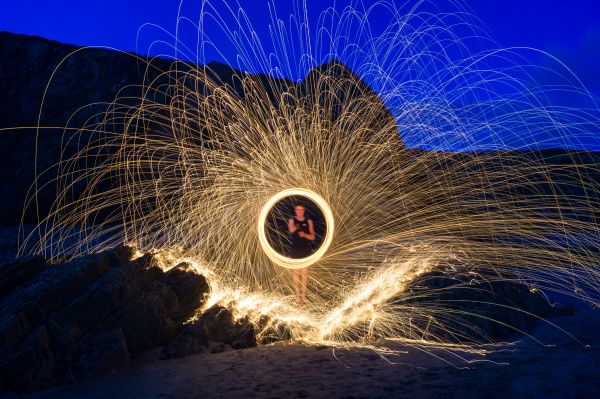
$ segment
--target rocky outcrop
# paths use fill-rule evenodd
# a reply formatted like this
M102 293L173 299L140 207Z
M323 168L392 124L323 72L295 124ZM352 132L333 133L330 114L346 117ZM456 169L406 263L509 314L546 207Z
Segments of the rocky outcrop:
M23 282L44 270L48 265L44 257L40 256L29 256L16 260L7 262L0 265L0 297L4 296L9 291Z
M255 327L258 332L258 344L268 344L280 341L287 341L293 339L293 334L290 326L281 320L277 320L267 315L261 315L255 322L256 327Z
M304 80L298 84L296 97L302 98L304 108L308 110L320 109L319 123L330 128L344 119L352 121L352 129L346 129L354 135L361 135L361 141L367 142L374 136L391 138L388 144L393 151L399 151L403 149L404 145L399 132L395 117L385 104L377 92L366 83L355 73L338 60L333 60L310 70Z
M222 351L226 348L241 349L257 346L256 336L253 324L246 318L236 320L233 316L231 310L219 305L214 305L203 313L198 319L193 322L188 324L179 334L176 339L163 349L161 356L163 358L170 358L186 356L195 353L207 351L214 352L218 352Z
M75 140L63 140L64 127L75 129L99 123L109 104L118 97L120 103L133 104L144 95L142 90L152 82L155 87L172 84L172 76L164 73L174 68L174 61L157 58L149 59L128 53L92 48L82 48L36 37L0 32L0 129L4 128L0 150L0 225L17 225L23 212L24 222L35 224L48 213L56 197L56 185L53 181L58 175L57 162L68 158L80 150L78 146L86 137ZM273 89L293 91L305 98L304 105L309 110L322 100L322 93L335 87L336 105L331 109L330 122L334 123L345 112L369 112L369 118L355 118L359 120L373 121L374 125L361 126L368 129L385 129L396 136L401 143L393 116L375 92L355 74L339 62L333 61L310 70L304 81L297 83L283 79L274 79L261 74L249 75L226 65L215 62L207 64L207 76L220 85L229 85L244 95L240 82L241 76L256 79L269 94ZM35 166L38 172L37 209L23 209L27 192L35 178ZM160 90L162 98L152 100L169 104L169 90ZM177 62L177 68L181 75L192 66ZM124 126L113 126L115 133L124 130ZM97 155L108 156L109 148ZM190 84L197 85L196 78Z
M128 103L141 96L144 82L154 81L156 86L169 83L169 76L161 74L174 68L174 61L162 59L146 59L127 53L98 49L85 49L40 38L0 32L0 129L4 129L0 149L0 225L15 225L21 222L35 224L48 213L56 198L57 161L75 154L79 140L62 141L63 127L80 128L87 123L98 123L103 112L117 96ZM397 136L396 149L402 149L406 163L410 166L423 155L427 156L427 165L420 179L446 187L460 187L452 183L456 175L472 174L474 179L483 179L482 184L494 176L505 176L497 168L506 168L509 175L523 175L523 181L510 185L510 194L529 199L546 197L539 192L554 196L559 193L570 201L591 196L596 202L598 194L589 187L596 187L600 179L596 165L600 164L600 152L554 150L440 154L439 162L435 160L436 152L407 149L398 134L395 118L375 91L344 65L335 60L311 69L304 80L299 83L269 78L265 75L253 75L266 89L279 86L298 95L307 110L322 107L328 111L321 123L337 124L345 113L365 113L363 117L351 118L358 124L351 129L354 134L364 134L362 139L369 140L369 132L378 131ZM239 77L246 75L227 65L214 62L207 65L209 78L221 84L231 85L243 95ZM23 210L26 195L34 180L36 162L38 172L45 171L38 183L37 206ZM459 203L462 199L461 195L470 196L469 190L453 193ZM179 71L185 71L189 66L178 63ZM42 129L37 132L38 118ZM417 201L411 201L419 206L426 206ZM502 195L496 187L494 195ZM488 168L492 173L480 173ZM409 181L401 184L413 186ZM536 166L547 165L544 169Z
M128 247L120 247L103 253L84 257L68 263L49 266L42 258L25 258L2 265L2 297L0 307L0 359L1 379L4 389L20 392L34 390L60 383L66 383L127 367L132 360L146 351L166 345L181 333L185 321L192 317L202 305L209 288L205 278L195 272L189 264L181 263L166 271L157 266L154 256L149 254L133 259L134 251ZM205 315L205 320L214 319ZM221 318L215 317L213 323Z
M161 72L170 68L173 61L160 59L146 60L137 59L131 54L100 49L82 49L78 47L36 37L0 32L0 128L11 129L2 132L2 144L0 148L0 225L17 225L20 220L27 191L33 182L35 162L37 162L37 172L47 171L40 182L40 188L57 176L57 169L53 168L60 159L62 143L63 127L82 128L88 120L99 122L97 114L105 110L107 104L114 100L118 93L124 96L139 97L144 79L155 79ZM56 196L55 187L50 186L40 192L39 202L41 215L45 215ZM37 223L35 213L25 213L25 222ZM68 156L77 150L68 143L64 155ZM38 121L42 128L37 132Z
M158 266L160 255L147 254L134 259L134 249L123 246L98 254L90 255L62 264L49 265L42 257L26 257L0 265L0 391L27 392L58 384L63 384L126 368L150 350L164 359L180 357L200 352L219 352L229 349L240 349L292 338L290 327L265 315L251 321L248 317L234 314L235 302L229 308L216 304L204 310L209 287L207 280L186 261L165 269ZM452 343L476 343L497 341L531 331L539 320L562 313L539 293L518 281L504 280L496 276L482 276L459 266L444 265L415 279L403 294L391 300L404 324L406 338ZM354 327L351 339L387 338Z
M412 282L405 294L391 300L404 309L403 316L408 322L407 330L410 339L423 339L440 342L469 343L488 343L516 337L531 332L534 326L542 320L574 311L574 308L553 304L539 291L517 280L513 280L490 275L486 276L455 268L441 268L420 276Z

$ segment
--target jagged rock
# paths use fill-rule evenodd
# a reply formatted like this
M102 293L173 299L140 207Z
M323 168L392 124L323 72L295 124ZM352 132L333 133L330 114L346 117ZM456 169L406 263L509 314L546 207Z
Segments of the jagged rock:
M514 280L503 279L497 276L472 275L466 272L459 272L449 269L435 271L421 275L412 282L406 294L393 300L405 307L404 317L411 320L411 329L418 334L419 338L449 342L493 342L531 331L539 320L558 314L556 310L540 292L533 291L524 283ZM429 317L423 317L419 310L420 306L431 309L435 308L436 312Z
M216 304L201 315L199 322L203 322L209 341L216 342L220 342L230 345L232 348L237 349L256 346L256 341L254 327L252 323L246 319L235 320L230 310Z
M13 289L0 303L0 376L5 388L21 392L43 388L53 384L70 382L127 367L133 357L144 352L167 344L184 328L184 324L202 305L209 290L208 284L204 276L197 274L189 264L182 263L165 272L157 264L155 256L148 254L133 260L134 249L126 247L120 247L100 254L87 256L68 263L50 266Z
M78 378L82 378L118 370L126 367L131 363L126 341L120 328L115 328L106 332L101 332L95 336L88 342L81 356L73 367L73 373Z
M176 296L179 304L180 314L174 314L174 317L179 320L187 319L192 314L200 307L201 301L201 295L209 291L208 282L202 276L202 281L190 279L189 275L195 275L195 271L190 263L182 262L166 272L164 282L169 286Z
M29 256L6 262L0 265L0 297L2 297L15 287L22 283L28 279L46 269L47 265L44 257L40 256Z
M293 338L293 334L289 327L285 323L274 321L270 316L262 315L256 323L257 335L260 337L257 343L263 344L267 344L276 342L289 340Z
M238 349L253 347L257 345L256 335L253 324L247 319L235 320L230 310L220 305L215 305L208 309L196 320L186 325L173 342L164 348L161 354L161 358L169 358L180 357L208 350L212 353L223 351L227 347Z
M133 250L125 250L121 248L96 255L91 255L65 264L55 265L36 275L17 289L15 288L5 297L0 306L0 337L4 339L0 343L0 351L9 351L29 333L60 306L67 306L79 292L83 291L90 283L109 269L126 261L133 255Z
M156 280L148 286L135 302L131 303L123 312L119 319L118 323L122 328L132 355L154 347L165 344L175 336L184 321L190 318L203 303L204 296L209 290L208 283L204 277L195 273L188 263L181 263L165 273L163 278Z
M209 345L209 338L203 322L197 321L187 324L174 340L169 344L163 348L160 357L164 359L181 357L206 351Z
M55 361L53 354L50 347L50 338L47 330L45 326L41 326L34 330L17 350L6 361L1 364L3 379L13 389L17 391L33 390L41 388L48 385L52 380Z

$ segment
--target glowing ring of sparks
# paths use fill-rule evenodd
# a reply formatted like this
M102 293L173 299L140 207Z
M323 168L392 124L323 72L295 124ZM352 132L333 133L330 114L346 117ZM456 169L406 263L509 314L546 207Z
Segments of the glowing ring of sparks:
M319 195L313 191L301 188L292 188L281 191L269 199L263 206L259 215L257 224L259 240L261 246L266 255L276 264L283 267L291 269L297 269L307 267L317 262L325 253L332 242L334 230L334 218L331 209L326 201ZM267 239L265 223L268 215L273 206L281 200L290 196L301 196L307 198L316 204L324 215L326 226L325 237L319 249L309 256L304 258L291 258L283 255L278 252L272 247Z

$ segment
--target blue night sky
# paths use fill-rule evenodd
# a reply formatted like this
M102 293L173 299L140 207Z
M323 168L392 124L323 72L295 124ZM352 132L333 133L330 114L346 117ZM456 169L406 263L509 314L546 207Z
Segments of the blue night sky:
M157 24L169 31L174 31L180 0L113 0L93 1L71 0L3 0L0 9L0 30L35 35L77 45L106 46L128 51L145 53L154 37L151 31L143 32L136 50L136 39L139 27L145 23ZM502 46L529 46L549 51L570 66L591 90L600 95L600 4L599 0L466 0L467 4L482 21L486 24ZM245 8L254 23L268 22L267 0L246 2L255 6ZM290 1L275 2L280 16L291 13ZM333 1L319 1L312 5L313 15L318 15L319 11L334 3ZM335 1L336 6L353 3L351 0ZM201 2L186 0L185 4L187 8Z
M174 43L165 33L151 27L144 28L138 37L139 29L145 23L155 24L170 32L175 31L178 12L193 19L199 15L201 0L186 0L181 11L179 0L113 0L93 1L71 0L3 0L0 6L0 31L28 34L77 45L102 46L149 55L173 54L173 49L154 41L161 40ZM537 48L551 53L570 67L592 93L600 97L600 0L467 0L463 3L486 25L494 38L504 47L521 46ZM269 0L240 1L255 28L266 27L271 21L268 8ZM336 1L310 1L309 20L316 25L316 19L322 10L332 5L339 9L348 4L354 4L358 0L340 0ZM293 13L293 1L274 1L280 18ZM196 32L192 29L180 29L182 42L196 43ZM451 4L457 0L445 0L446 6L442 11L457 10ZM269 38L260 37L264 42Z

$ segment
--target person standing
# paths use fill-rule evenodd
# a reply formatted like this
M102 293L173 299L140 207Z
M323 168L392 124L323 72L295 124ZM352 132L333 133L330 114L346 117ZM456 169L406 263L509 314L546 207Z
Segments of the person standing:
M305 210L304 206L300 204L296 204L294 208L295 216L288 220L288 229L291 236L291 246L290 255L292 258L299 259L310 256L311 252L311 243L315 238L314 224L312 220L305 217ZM308 267L293 270L294 274L293 278L296 295L296 303L307 303L306 294L308 275Z

